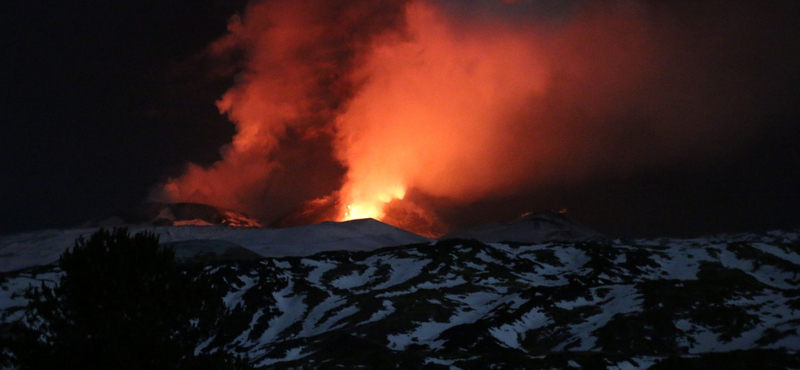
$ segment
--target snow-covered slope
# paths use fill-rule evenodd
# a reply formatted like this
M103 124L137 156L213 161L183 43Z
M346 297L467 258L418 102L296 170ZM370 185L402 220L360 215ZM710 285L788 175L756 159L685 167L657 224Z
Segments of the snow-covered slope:
M239 319L211 345L220 347L243 346L258 366L324 368L332 363L370 367L379 363L405 364L400 368L420 368L426 364L440 364L450 368L535 368L671 368L673 361L705 361L703 356L736 351L758 351L750 361L767 352L777 366L758 363L760 368L783 368L782 352L789 351L788 360L797 359L800 335L800 240L796 232L757 236L745 235L698 239L627 240L526 244L447 240L431 245L391 248L370 252L331 252L304 258L280 258L245 264L228 264L215 267L213 273L231 286L224 298ZM740 361L736 352L729 357L712 361Z
M372 219L364 219L345 222L326 222L313 225L281 229L253 228L245 228L225 226L139 226L129 227L132 233L146 231L158 234L162 243L185 241L209 241L205 250L206 254L215 245L214 241L222 241L245 248L264 257L305 256L324 251L339 250L371 250L383 247L426 242L430 239L391 226ZM66 249L72 247L76 238L91 235L98 228L84 228L84 229L50 230L6 236L0 236L0 272L11 271L33 266L45 265L55 262ZM196 248L200 243L192 243Z
M191 227L158 229L163 241L200 240L200 250L214 243L229 247L241 245L270 258L211 262L206 269L223 288L220 295L233 314L213 340L202 344L202 348L245 352L259 369L373 368L510 369L800 369L800 230L762 234L723 235L692 239L588 239L579 241L483 243L475 240L453 239L433 241L389 227L371 219L280 230ZM59 269L52 265L4 273L0 288L0 309L6 322L18 319L25 301L19 293L30 284L51 283L59 279ZM24 243L42 242L65 235L31 234ZM19 253L15 248L0 250L0 254ZM392 243L417 244L378 248Z

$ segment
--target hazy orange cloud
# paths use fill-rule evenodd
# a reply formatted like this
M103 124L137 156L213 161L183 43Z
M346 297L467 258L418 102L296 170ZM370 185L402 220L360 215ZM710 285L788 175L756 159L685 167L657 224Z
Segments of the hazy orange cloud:
M171 201L197 201L246 211L273 220L307 201L306 221L371 217L398 221L413 218L426 225L436 225L436 211L414 203L408 194L421 194L458 203L474 202L485 197L530 192L545 184L574 182L599 173L628 173L666 164L709 160L735 149L757 126L748 120L753 108L748 104L759 90L750 71L727 60L755 46L737 44L753 31L737 26L742 13L769 22L770 15L752 7L703 9L713 16L692 18L663 4L626 0L577 2L568 15L537 23L518 16L510 19L502 13L454 14L438 1L421 0L377 2L369 1L254 1L243 15L232 18L228 34L210 47L219 55L241 54L244 62L235 84L216 104L238 127L231 144L222 150L222 159L207 169L191 164L183 175L169 180L160 196ZM505 0L507 8L523 5Z

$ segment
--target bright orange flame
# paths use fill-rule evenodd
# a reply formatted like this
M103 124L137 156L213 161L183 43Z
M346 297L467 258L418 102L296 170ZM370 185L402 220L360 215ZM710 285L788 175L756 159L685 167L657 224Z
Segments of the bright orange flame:
M383 219L385 215L384 206L394 200L402 200L405 196L405 189L400 187L385 189L377 187L372 189L364 189L366 192L359 192L360 197L352 197L345 201L347 205L342 211L340 221L345 221L357 219L371 218L379 220Z

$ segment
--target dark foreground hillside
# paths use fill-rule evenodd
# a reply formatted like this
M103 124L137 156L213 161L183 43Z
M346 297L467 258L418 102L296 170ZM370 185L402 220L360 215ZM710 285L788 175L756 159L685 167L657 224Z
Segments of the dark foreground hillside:
M308 257L273 258L208 265L209 272L226 288L220 295L233 312L233 318L215 338L201 347L246 350L256 368L285 369L342 368L523 369L800 369L800 237L797 232L777 232L766 235L743 235L684 240L607 240L534 244L492 243L456 239L363 252L342 251L321 253ZM15 293L33 281L57 279L58 271L52 266L5 274L2 284L5 322L18 319L24 300Z

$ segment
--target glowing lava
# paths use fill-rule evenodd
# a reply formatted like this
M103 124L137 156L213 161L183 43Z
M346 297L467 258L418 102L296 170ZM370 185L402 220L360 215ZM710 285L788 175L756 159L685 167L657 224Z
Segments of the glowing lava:
M348 205L341 210L340 221L345 221L357 219L372 218L378 220L382 220L385 215L384 207L393 200L402 200L405 196L405 189L401 187L396 187L387 192L380 189L376 189L366 194L359 192L360 197L352 197L348 200L344 200Z

